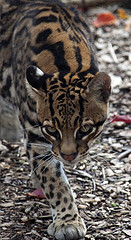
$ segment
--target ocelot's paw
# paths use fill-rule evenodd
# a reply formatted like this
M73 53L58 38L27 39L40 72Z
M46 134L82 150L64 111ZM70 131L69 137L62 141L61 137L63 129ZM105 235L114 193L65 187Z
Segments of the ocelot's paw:
M58 240L76 240L80 239L84 237L86 233L86 228L83 220L81 218L80 221L72 221L66 222L58 221L51 224L48 228L48 234L53 236Z

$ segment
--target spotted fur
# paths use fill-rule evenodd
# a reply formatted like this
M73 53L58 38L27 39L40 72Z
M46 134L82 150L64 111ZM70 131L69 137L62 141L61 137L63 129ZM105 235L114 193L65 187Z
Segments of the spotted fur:
M75 202L74 197L65 173L63 164L74 164L86 157L89 147L92 142L100 133L107 116L108 98L110 94L110 77L105 73L99 72L95 55L93 42L87 22L81 14L73 7L69 7L58 1L48 0L17 0L19 1L2 0L0 51L2 58L0 62L0 94L5 98L16 105L19 111L19 118L25 134L27 155L31 164L33 180L36 186L40 186L45 194L48 200L52 210L53 223L48 227L48 233L54 236L59 240L64 240L79 239L85 236L86 230L84 223L79 214Z

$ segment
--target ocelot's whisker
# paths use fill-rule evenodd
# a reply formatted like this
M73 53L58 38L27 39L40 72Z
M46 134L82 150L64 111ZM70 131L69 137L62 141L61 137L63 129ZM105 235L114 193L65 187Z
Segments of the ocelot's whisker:
M30 127L24 128L21 129L24 131L29 130L40 126L37 124L35 125Z
M37 160L38 159L45 156L46 155L40 154L37 156L33 157L28 160L30 161Z
M33 172L34 172L42 165L46 162L47 162L52 159L52 156L49 156L49 158L43 161L43 159L45 156L41 159L40 160L41 164L40 162L39 164L34 170L33 168ZM47 167L48 166L44 167L47 168ZM42 162L41 163L41 161L42 161ZM44 170L43 169L43 171L44 171Z
M42 147L43 146L48 147L52 144L42 143L33 143L29 142L25 145L29 146L28 145L38 146Z
M48 163L45 168L45 170L48 166L49 168L49 164L50 166L53 161L53 157L49 159L52 161L48 162ZM44 171L43 169L42 174Z
M51 155L51 153L49 152L47 152L43 154L39 154L38 156L33 156L35 157L30 158L30 162L31 161L38 159L42 157L43 158L45 158Z

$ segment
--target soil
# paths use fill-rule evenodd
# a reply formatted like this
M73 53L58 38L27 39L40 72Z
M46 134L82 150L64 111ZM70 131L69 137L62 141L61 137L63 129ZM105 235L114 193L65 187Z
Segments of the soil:
M81 162L75 167L66 169L69 180L75 195L79 211L85 222L87 227L87 233L85 239L98 240L127 240L131 239L131 164L131 150L130 143L131 135L130 124L123 121L116 121L112 122L113 117L115 121L114 115L129 115L131 111L130 104L131 71L130 67L131 61L131 57L130 48L131 44L130 39L131 23L130 10L124 9L128 15L127 19L122 19L118 16L117 5L106 7L106 11L108 10L114 13L117 17L117 21L115 25L101 27L97 29L93 27L92 22L97 13L105 11L104 8L91 9L88 13L89 21L95 40L100 71L104 71L110 75L112 79L112 94L110 98L110 112L102 134L90 149L88 157ZM31 198L26 194L33 191L33 187L30 180L30 168L24 150L22 143L10 143L3 140L0 143L0 173L1 177L0 214L0 239L3 240L49 240L54 239L48 235L46 230L52 220L48 202L44 199Z

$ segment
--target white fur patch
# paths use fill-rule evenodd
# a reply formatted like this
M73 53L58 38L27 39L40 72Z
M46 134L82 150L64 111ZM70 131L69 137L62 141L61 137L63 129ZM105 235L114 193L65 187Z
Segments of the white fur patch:
M36 75L39 76L43 76L44 74L43 70L42 72L37 66L36 68Z

